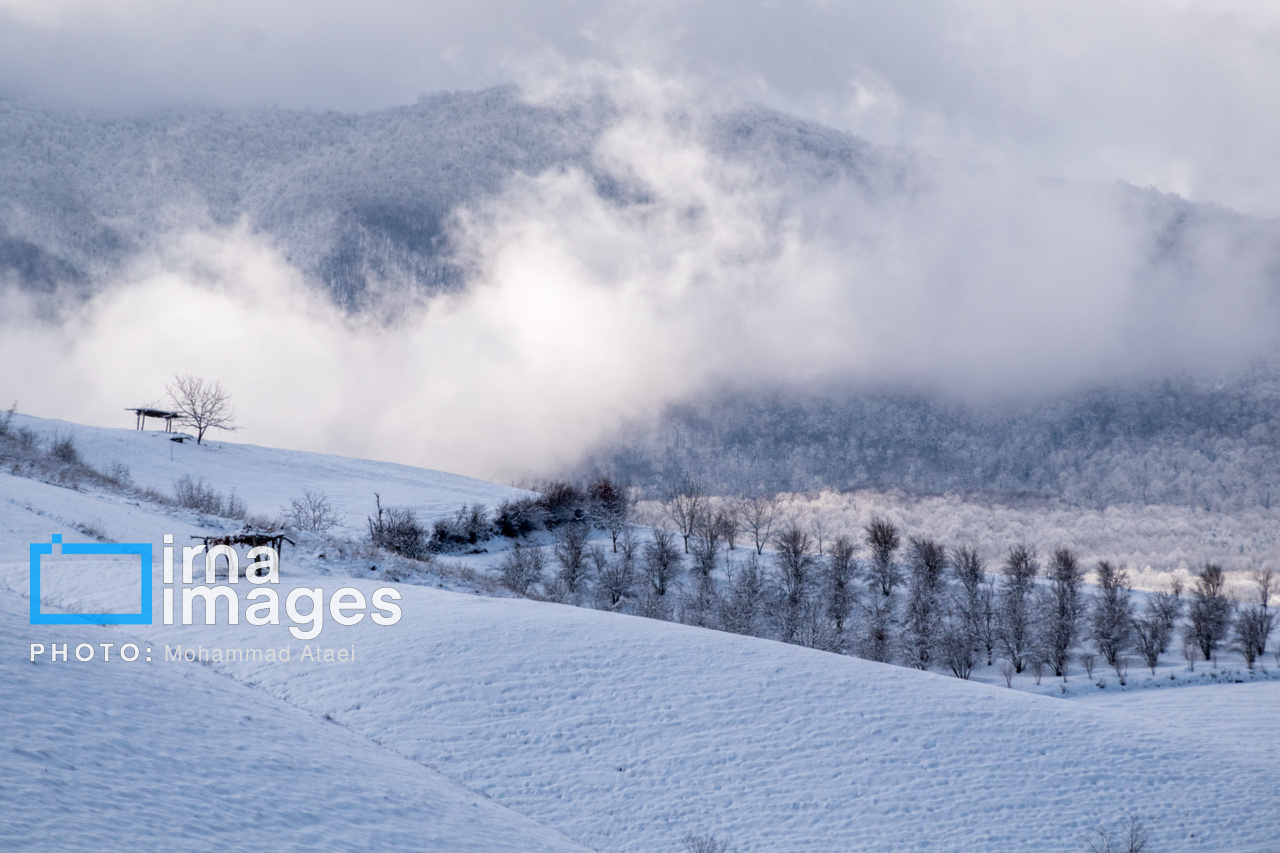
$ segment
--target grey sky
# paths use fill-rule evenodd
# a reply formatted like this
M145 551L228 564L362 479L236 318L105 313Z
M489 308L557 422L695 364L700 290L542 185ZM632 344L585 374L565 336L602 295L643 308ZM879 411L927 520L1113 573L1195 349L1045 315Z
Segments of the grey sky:
M720 2L404 2L284 2L116 0L0 0L0 86L85 104L134 107L181 102L364 110L411 101L422 92L520 82L589 65L648 69L722 97L757 101L849 129L878 141L901 142L944 156L997 162L1025 173L1107 181L1121 179L1267 216L1280 215L1279 118L1273 107L1280 89L1280 6L1261 2L1125 2L998 3L985 0L951 0L766 3Z

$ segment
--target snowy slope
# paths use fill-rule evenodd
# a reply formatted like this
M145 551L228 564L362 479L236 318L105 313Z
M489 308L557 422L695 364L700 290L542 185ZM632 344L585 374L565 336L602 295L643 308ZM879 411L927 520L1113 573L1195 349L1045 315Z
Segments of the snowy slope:
M681 834L709 832L752 851L849 850L1071 850L1090 827L1136 813L1150 829L1156 850L1272 850L1280 832L1280 768L1265 754L1216 750L1216 743L1127 714L774 643L635 618L534 602L475 598L416 587L404 589L405 622L395 632L362 625L325 635L326 644L357 646L359 667L230 665L226 671L314 714L329 714L342 724L483 791L494 799L604 851L677 850ZM157 632L155 641L216 644L288 641L281 631L199 627ZM1272 732L1280 714L1272 705L1265 725ZM271 641L256 639L258 630L277 633Z
M93 850L272 851L295 850L574 851L584 848L415 763L314 715L247 688L198 665L176 668L155 663L94 660L90 662L27 662L27 644L37 635L42 642L126 643L127 633L107 627L26 626L25 601L11 592L0 593L0 782L0 847L6 850Z
M481 502L491 506L525 491L457 475L396 464L205 439L203 444L171 442L163 431L101 428L17 414L13 426L30 428L45 438L56 434L72 436L83 459L102 470L115 461L127 466L135 483L172 495L174 481L185 475L208 483L224 494L234 489L246 502L250 513L275 516L305 489L325 492L337 509L345 515L345 528L353 533L365 531L365 518L374 511L374 491L380 493L384 506L409 506L425 521L451 513L462 503ZM133 419L132 413L121 412L122 422Z
M356 663L318 663L301 658L304 646L282 627L210 626L66 629L25 624L25 542L38 541L87 519L118 541L155 541L176 523L173 515L122 498L83 493L0 474L0 568L4 720L4 781L0 836L21 826L29 848L49 846L41 797L66 809L68 832L152 833L185 850L183 814L221 849L286 849L331 836L333 849L356 847L369 818L390 826L386 848L411 837L437 838L436 849L469 849L456 817L475 797L422 769L427 766L553 831L602 851L677 851L686 832L715 834L741 851L868 850L1081 850L1087 829L1136 814L1149 829L1153 851L1274 851L1280 834L1280 770L1273 750L1249 748L1259 739L1274 739L1280 706L1264 688L1236 704L1195 688L1161 691L1149 708L1126 696L1066 701L696 628L518 599L492 599L402 585L404 619L394 626L328 624L310 647L355 648ZM332 494L359 495L400 477L398 501L425 508L496 497L511 490L432 472L234 445L182 457L185 472L234 485L254 503L315 481ZM25 663L36 632L77 642L132 633L153 647L291 647L289 663L212 665L156 660L133 669ZM165 440L124 431L84 430L81 449L95 463L120 456L139 478L170 478ZM475 849L550 849L564 840L495 808ZM286 555L282 587L353 585L368 593L385 584L312 573L317 563ZM265 787L273 812L230 818ZM1213 735L1185 720L1208 713L1234 721ZM79 604L74 584L58 593L65 605ZM500 834L532 826L517 845ZM267 721L260 728L239 725L244 715ZM122 807L136 798L148 801L136 813Z

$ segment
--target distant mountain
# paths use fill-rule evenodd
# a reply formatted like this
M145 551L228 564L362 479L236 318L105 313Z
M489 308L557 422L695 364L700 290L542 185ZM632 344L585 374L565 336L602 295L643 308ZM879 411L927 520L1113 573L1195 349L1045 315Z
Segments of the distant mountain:
M359 312L378 288L444 292L466 287L467 269L449 239L452 213L500 192L514 176L577 167L592 178L597 195L616 205L645 204L647 190L597 162L596 145L620 114L607 96L533 104L513 88L428 95L414 104L360 115L276 109L233 110L175 108L128 114L97 112L0 95L0 279L32 291L97 289L162 235L187 228L244 222L341 306ZM686 472L718 490L894 487L925 492L964 490L1059 497L1073 502L1162 501L1218 508L1263 505L1280 498L1277 362L1266 361L1247 375L1218 380L1163 377L1136 388L1113 386L1033 402L976 408L905 391L856 388L816 395L778 389L704 395L623 432L582 466L616 473L653 491ZM772 215L830 235L828 245L861 239L857 214L870 221L893 201L929 195L928 174L909 152L874 145L847 133L768 110L748 107L701 117L697 123L708 151L778 193ZM1160 311L1191 293L1211 307L1213 289L1237 273L1216 268L1206 257L1248 257L1248 272L1280 269L1280 227L1150 190L1118 185L1107 188L1142 247L1134 294L1158 337L1173 323Z
M341 304L356 307L372 282L438 291L461 287L464 274L448 245L447 220L454 208L499 190L512 175L574 166L595 176L599 195L625 204L633 191L593 164L590 153L616 110L603 97L569 104L531 105L513 87L425 96L415 104L360 115L276 109L237 110L174 108L134 114L97 113L0 95L0 275L36 291L67 284L89 289L112 274L157 236L175 228L246 221L253 230L272 238L290 261ZM874 147L847 134L760 109L717 116L711 124L712 143L725 154L818 186L840 173L868 189L894 176Z
M173 228L207 224L230 225L244 218L255 231L273 238L291 261L341 302L354 305L373 278L431 290L455 288L461 280L446 251L445 218L456 205L497 189L513 171L537 172L555 164L582 162L605 119L601 103L559 108L525 106L511 89L430 96L413 105L364 115L272 109L232 111L179 108L123 116L55 107L11 97L0 98L0 274L15 277L28 288L45 289L61 282L88 286L108 275L159 234Z

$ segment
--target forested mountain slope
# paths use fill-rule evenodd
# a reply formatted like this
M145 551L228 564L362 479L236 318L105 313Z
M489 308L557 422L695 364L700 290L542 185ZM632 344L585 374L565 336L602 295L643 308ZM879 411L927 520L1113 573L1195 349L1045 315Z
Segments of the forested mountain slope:
M303 278L351 313L374 308L385 293L464 293L472 283L478 245L459 246L458 212L484 217L511 200L502 194L522 178L576 170L610 210L635 210L612 223L638 231L633 245L655 245L652 264L666 257L664 216L697 224L709 215L743 216L746 227L701 259L668 312L708 336L699 358L711 364L725 347L765 350L752 372L795 361L758 381L709 368L694 393L664 391L659 377L646 416L594 447L580 447L578 470L607 469L653 493L688 473L717 491L879 488L1031 494L1095 506L1118 501L1179 503L1216 509L1269 504L1279 477L1275 435L1280 237L1276 224L1129 185L1062 188L1050 182L1017 185L1045 199L995 216L975 204L1004 205L1009 187L994 188L990 199L905 150L876 145L842 131L756 107L696 111L680 103L636 124L636 105L605 92L534 99L511 87L423 96L414 104L361 114L264 108L247 110L177 107L134 113L95 112L0 94L0 285L43 294L90 293L107 288L167 235L237 226L270 243ZM896 373L953 378L1039 358L1051 373L1075 337L1083 343L1074 381L1034 393L1015 388L998 404L910 389L931 384L897 381ZM814 341L864 337L861 366L815 346L813 358L786 351L788 335L751 316L763 287L767 315L816 299ZM702 157L709 163L690 173L712 184L682 196L638 173L645 156L662 157ZM624 138L656 125L681 144L647 151L643 136L623 162L601 139L625 125ZM591 276L628 275L628 262L593 266L598 245L566 250ZM1097 290L1098 320L1059 316L1090 309L1068 295L1081 286ZM1091 235L1080 219L1101 211L1120 237ZM1063 272L1053 265L1105 249L1117 257ZM534 221L575 211L550 204L525 213ZM670 253L675 273L696 248L675 243ZM981 314L1005 314L1016 327L1002 345L1000 324ZM1025 233L1017 221L1031 215L1049 218ZM974 367L946 367L972 351ZM571 222L556 237L581 236ZM1047 355L1034 352L1043 327Z
M1103 387L1031 401L974 406L921 393L886 390L809 395L778 393L725 395L668 408L656 423L633 426L588 460L583 470L604 470L659 494L663 486L689 476L716 492L890 488L925 494L983 492L1007 496L1028 495L1096 507L1114 503L1177 504L1217 511L1269 506L1280 497L1280 388L1276 363L1260 363L1241 376L1162 379L1131 385Z

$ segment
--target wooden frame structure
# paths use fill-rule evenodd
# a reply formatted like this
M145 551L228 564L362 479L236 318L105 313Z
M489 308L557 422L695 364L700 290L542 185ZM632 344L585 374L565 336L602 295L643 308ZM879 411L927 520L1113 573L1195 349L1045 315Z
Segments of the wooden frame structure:
M161 419L165 421L165 433L173 432L173 421L181 417L180 413L146 407L127 408L126 411L133 411L136 416L136 429L145 430L145 422L147 418Z

